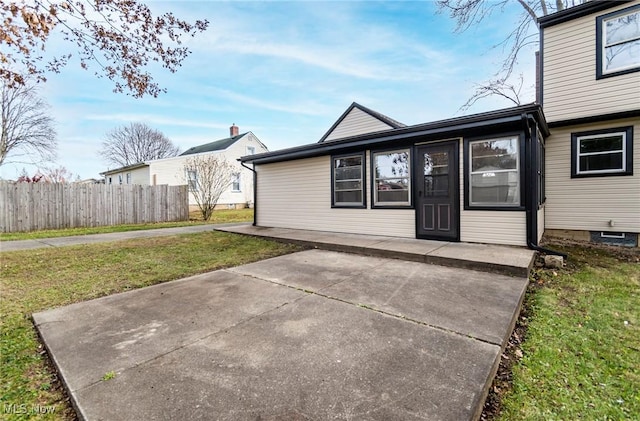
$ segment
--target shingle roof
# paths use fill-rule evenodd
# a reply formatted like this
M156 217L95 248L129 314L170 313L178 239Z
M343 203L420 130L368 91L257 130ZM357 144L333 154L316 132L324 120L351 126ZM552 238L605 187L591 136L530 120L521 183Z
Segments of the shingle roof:
M226 149L238 140L247 134L248 132L231 137L222 139L216 141L201 145L192 147L179 155L182 156L200 153L207 152L217 151Z

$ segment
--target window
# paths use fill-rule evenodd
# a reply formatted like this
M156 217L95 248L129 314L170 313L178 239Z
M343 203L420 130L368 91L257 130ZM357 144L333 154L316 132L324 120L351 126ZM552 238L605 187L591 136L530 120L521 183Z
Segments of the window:
M187 179L189 190L189 191L193 192L198 190L197 175L197 171L195 170L187 170Z
M233 173L232 184L232 191L236 192L240 192L241 190L241 175L238 171L238 173Z
M126 184L131 184L131 173L127 173L126 176Z
M372 153L373 181L373 204L380 207L387 206L411 206L411 200L410 151L407 149L384 152L378 152Z
M468 163L467 167L468 175L467 179L468 189L466 197L468 206L487 207L519 207L521 203L520 196L521 186L519 136L468 142Z
M364 153L352 155L332 157L332 207L357 207L361 208L366 206L365 202L364 177Z
M109 177L108 180L108 184L111 185L112 183L112 177Z
M246 149L246 154L249 155L254 155L255 153L255 147L253 146L247 146Z
M596 23L597 37L597 79L636 71L640 71L640 6L634 6L625 9L597 17Z
M119 184L123 184L123 178L122 174L119 174L118 176Z
M628 127L572 134L572 170L571 174L572 178L581 177L615 175L632 175L632 152L633 126Z

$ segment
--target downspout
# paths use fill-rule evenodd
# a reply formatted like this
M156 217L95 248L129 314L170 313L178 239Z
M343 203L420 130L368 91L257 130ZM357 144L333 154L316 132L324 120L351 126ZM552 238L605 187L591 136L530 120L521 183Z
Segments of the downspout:
M253 173L253 199L254 209L253 207L254 212L253 221L252 225L255 226L257 225L257 172L252 168L245 165L245 163L239 160L242 167L243 167L249 170Z
M537 244L537 232L533 219L538 217L534 213L534 208L537 213L537 190L532 188L537 178L537 167L530 159L536 154L536 159L540 158L534 148L531 130L529 126L529 118L524 112L521 116L525 135L525 162L529 163L525 178L529 183L525 182L526 236L527 246L531 249L550 255L554 255L561 256L567 260L567 254L542 247Z

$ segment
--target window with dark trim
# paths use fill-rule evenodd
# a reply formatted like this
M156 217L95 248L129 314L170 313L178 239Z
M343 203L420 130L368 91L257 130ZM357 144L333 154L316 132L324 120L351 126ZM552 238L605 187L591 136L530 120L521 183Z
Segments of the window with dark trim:
M537 153L538 157L537 166L538 188L538 208L546 202L545 175L546 166L545 161L545 144L541 134L538 130L537 137Z
M520 139L518 135L498 138L467 141L465 151L466 156L465 175L466 190L465 199L465 206L471 209L476 208L480 209L521 208L521 192L522 188Z
M633 126L626 127L586 132L572 133L571 138L572 155L571 172L571 178L619 175L633 175Z
M597 17L596 22L596 79L640 71L640 5L638 5Z
M397 150L372 152L372 181L373 187L372 202L374 207L411 207L411 156L410 149L399 149Z
M332 170L331 174L332 180L332 207L353 207L361 208L366 206L365 199L366 194L365 187L365 174L364 170L365 164L365 157L364 153L357 153L348 155L332 157Z

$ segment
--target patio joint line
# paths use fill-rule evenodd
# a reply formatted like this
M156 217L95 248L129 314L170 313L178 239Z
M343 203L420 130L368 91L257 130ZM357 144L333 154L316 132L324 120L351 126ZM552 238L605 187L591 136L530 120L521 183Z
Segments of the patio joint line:
M374 308L366 304L355 303L347 300L321 293L320 291L350 280L356 277L356 275L324 287L316 291L311 290L304 288L286 284L263 278L253 275L242 273L242 275L259 280L299 291L309 295L313 295L340 302L364 309L372 311L398 319L414 323L459 336L479 341L494 346L502 347L502 344L468 334L463 333L443 327L416 320L403 315L391 313L384 310ZM292 301L295 302L306 297L304 296Z

